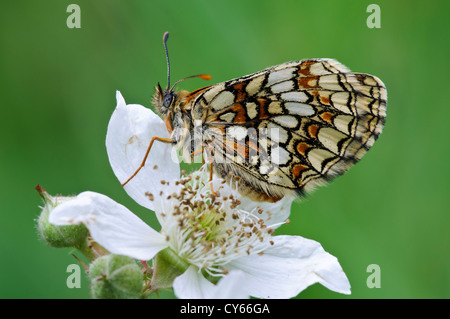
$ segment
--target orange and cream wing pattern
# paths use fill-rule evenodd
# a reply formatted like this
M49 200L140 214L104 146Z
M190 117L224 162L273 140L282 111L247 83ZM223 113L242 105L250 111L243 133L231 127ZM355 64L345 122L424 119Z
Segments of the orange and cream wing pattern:
M217 174L225 178L236 177L241 180L241 185L263 200L270 198L275 201L288 193L305 194L316 186L342 174L360 159L372 146L381 133L385 122L387 94L384 84L375 76L352 72L334 59L312 59L286 63L246 76L207 87L195 93L190 101L192 119L201 120L208 146L214 150L214 166ZM221 161L216 158L226 159Z

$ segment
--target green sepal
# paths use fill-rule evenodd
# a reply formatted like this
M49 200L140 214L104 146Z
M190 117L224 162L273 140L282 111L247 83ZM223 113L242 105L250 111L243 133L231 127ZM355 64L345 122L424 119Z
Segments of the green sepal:
M171 248L166 248L158 253L155 257L153 261L153 274L152 281L150 286L152 291L155 291L159 289L168 288L172 287L174 279L185 272L189 266L187 262L179 257Z
M52 247L60 248L65 247L82 247L86 246L87 239L89 232L85 225L81 224L77 225L65 225L61 226L52 224L49 221L49 213L58 205L73 198L74 197L65 197L59 196L51 197L46 191L39 187L36 187L44 201L44 206L40 215L37 221L37 228L39 235L46 244Z

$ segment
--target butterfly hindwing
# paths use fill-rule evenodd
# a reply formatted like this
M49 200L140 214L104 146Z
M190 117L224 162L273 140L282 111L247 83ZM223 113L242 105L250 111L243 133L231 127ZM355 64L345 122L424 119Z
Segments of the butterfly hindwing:
M219 174L233 175L244 180L242 183L250 188L274 198L280 197L289 192L300 194L310 191L314 187L343 173L364 155L381 133L386 115L386 90L384 84L377 78L368 74L353 73L337 61L329 59L316 59L285 63L247 76L214 85L198 92L189 102L193 119L201 120L208 147L214 150L214 163Z

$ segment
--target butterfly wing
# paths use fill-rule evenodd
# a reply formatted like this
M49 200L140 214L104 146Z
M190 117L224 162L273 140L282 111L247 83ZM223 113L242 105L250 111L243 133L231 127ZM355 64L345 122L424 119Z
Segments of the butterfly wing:
M303 194L345 172L367 152L381 133L385 122L387 94L384 84L377 78L368 74L353 73L337 61L330 59L314 59L287 63L266 69L257 73L211 86L197 94L193 102L192 113L193 119L201 120L208 147L213 150L215 171L221 176L229 179L231 175L240 179L240 186L242 191L256 195L262 200L276 200L289 193Z

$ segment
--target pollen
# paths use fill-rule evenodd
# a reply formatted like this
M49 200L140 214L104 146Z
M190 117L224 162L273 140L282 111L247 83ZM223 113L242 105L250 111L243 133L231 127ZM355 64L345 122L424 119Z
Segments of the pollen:
M152 193L146 192L145 195L150 201L154 201L154 195Z

